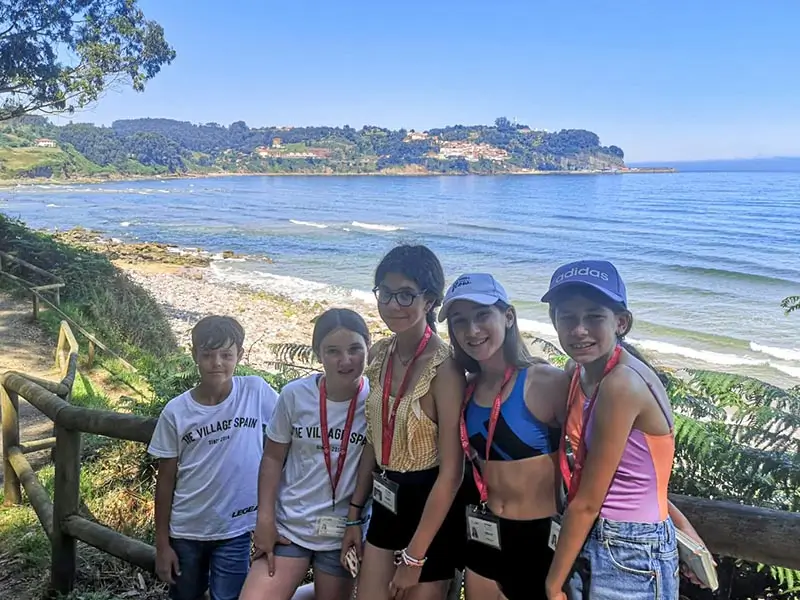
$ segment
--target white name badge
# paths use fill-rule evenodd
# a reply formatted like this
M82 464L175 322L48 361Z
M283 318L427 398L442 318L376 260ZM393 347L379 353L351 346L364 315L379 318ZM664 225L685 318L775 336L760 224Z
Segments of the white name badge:
M384 477L377 474L373 474L373 485L372 496L373 500L394 514L397 514L397 492L399 488L398 484L389 480Z
M561 527L560 523L555 520L556 519L551 519L550 532L548 540L548 545L551 550L555 551L558 541L560 535Z
M344 517L322 516L317 518L315 526L316 535L323 537L328 537L341 538L344 536L346 519Z
M467 506L467 536L469 540L478 542L498 550L501 550L501 543L498 518L490 513L483 511L474 505Z

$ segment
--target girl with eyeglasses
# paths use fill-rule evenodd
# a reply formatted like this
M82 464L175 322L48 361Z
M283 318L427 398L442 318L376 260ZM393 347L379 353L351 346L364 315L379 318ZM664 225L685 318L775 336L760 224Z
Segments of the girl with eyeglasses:
M442 266L436 256L425 246L401 245L391 250L376 267L374 291L382 319L394 335L373 344L365 373L372 384L366 401L367 443L362 454L356 488L351 501L348 523L358 523L368 498L372 497L372 513L363 550L360 526L348 526L342 546L342 562L352 547L361 559L357 599L443 600L460 562L461 552L448 546L463 538L463 509L456 500L463 476L464 461L459 440L460 405L465 386L464 374L454 361L449 345L435 333L436 309L441 303L445 284Z

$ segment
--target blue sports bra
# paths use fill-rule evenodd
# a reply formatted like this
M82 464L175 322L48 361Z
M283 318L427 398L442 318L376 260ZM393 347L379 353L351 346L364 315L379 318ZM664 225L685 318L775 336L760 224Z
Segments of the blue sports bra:
M501 460L508 461L519 460L552 453L557 444L558 432L532 415L525 402L524 393L527 369L521 369L513 388L507 399L502 403L488 460ZM486 446L491 407L484 407L474 403L474 396L468 400L465 418L468 438L472 447L477 451L480 458L485 458Z

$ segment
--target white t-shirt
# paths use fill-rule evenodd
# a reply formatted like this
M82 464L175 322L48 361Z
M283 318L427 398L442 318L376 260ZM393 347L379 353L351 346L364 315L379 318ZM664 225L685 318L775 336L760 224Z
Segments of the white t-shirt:
M169 401L160 415L148 449L150 454L159 458L179 458L170 522L170 535L176 538L199 540L215 540L231 538L255 529L257 509L257 483L266 427L272 415L278 396L274 389L259 376L234 376L231 394L218 405L208 406L196 402L188 391Z
M366 440L365 400L369 392L369 383L366 377L358 398L343 470L337 486L334 507L330 480L323 454L320 427L318 373L289 382L282 390L267 430L269 441L290 444L276 500L276 526L280 534L306 549L318 551L335 550L341 547L341 538L318 536L316 532L317 518L325 516L346 518L351 498L356 484L358 465ZM350 401L327 401L328 436L330 440L332 474L336 476L340 446Z

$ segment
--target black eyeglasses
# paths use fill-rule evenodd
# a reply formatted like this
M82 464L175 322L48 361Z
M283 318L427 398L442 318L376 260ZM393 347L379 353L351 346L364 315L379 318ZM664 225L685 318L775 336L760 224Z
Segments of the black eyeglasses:
M424 291L416 293L408 290L402 290L398 292L393 292L381 286L377 286L372 290L378 302L382 304L389 304L393 297L397 304L402 307L410 307L414 302L417 297L424 295Z

